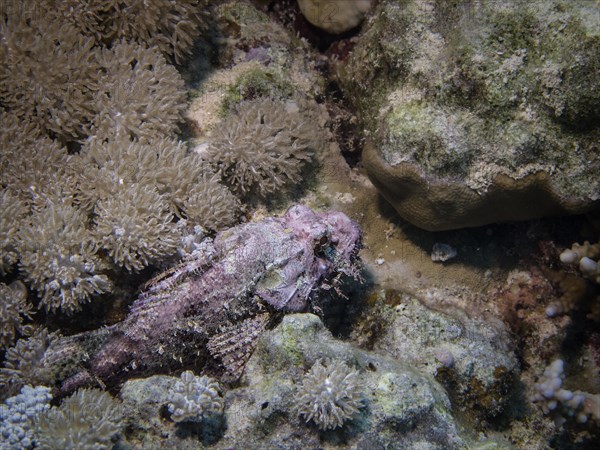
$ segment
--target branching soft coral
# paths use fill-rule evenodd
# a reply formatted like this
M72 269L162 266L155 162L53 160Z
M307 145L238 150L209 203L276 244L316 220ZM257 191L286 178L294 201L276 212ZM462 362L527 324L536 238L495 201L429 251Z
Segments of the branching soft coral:
M18 259L17 244L16 234L20 224L24 218L27 212L25 204L8 189L5 189L0 192L0 202L2 205L0 212L0 274L5 274L10 271Z
M166 55L171 56L179 63L189 51L203 24L202 13L208 2L204 0L128 0L117 2L110 0L43 0L55 7L52 16L59 20L66 21L86 35L93 36L97 42L109 45L114 41L123 38L137 41L151 47L157 47Z
M201 225L205 228L212 230L220 230L229 226L236 222L238 218L240 207L240 202L229 190L219 182L220 178L217 174L212 174L209 170L205 170L199 177L198 182L188 193L187 198L184 203L183 208L190 222Z
M240 195L257 194L263 197L299 182L303 166L310 161L316 149L319 132L315 124L299 111L298 105L294 102L277 101L265 98L241 103L235 112L230 115L221 126L214 130L213 138L204 156L217 168L225 183Z
M59 406L55 406L40 415L36 421L35 440L41 448L48 449L109 449L114 446L110 439L124 427L122 404L109 394L98 389L81 389L67 399Z
M118 195L99 201L96 207L96 227L95 232L102 247L106 249L116 265L122 266L131 271L138 271L149 265L175 253L179 241L177 229L164 197L159 194L156 189L148 185L135 184L124 187Z
M68 154L67 149L56 141L43 135L40 130L29 121L20 119L13 113L1 112L0 117L2 124L0 131L0 184L4 187L8 187L15 196L28 205L35 203L42 197L46 195L64 196L68 197L74 195L76 182L75 173L74 158Z
M304 417L306 422L312 421L317 424L320 429L325 430L341 427L345 422L357 415L362 404L360 386L358 382L358 372L353 370L341 361L330 362L325 365L319 360L314 364L309 373L305 375L298 395L295 400L295 408L298 414Z
M97 138L108 138L117 133L133 137L150 139L173 134L176 130L186 104L186 94L182 77L172 65L168 64L163 55L156 48L148 48L136 43L121 41L109 49L103 49L99 58L102 71L97 90L94 94L94 108L96 112L92 120L92 131Z
M107 276L101 273L104 266L96 253L96 245L86 225L86 218L81 211L64 201L47 199L46 205L32 214L28 222L18 232L19 249L21 257L19 266L30 286L36 290L41 300L41 305L48 311L60 310L68 314L79 310L82 304L90 301L92 296L109 291L111 286Z
M79 138L87 134L93 110L93 93L96 89L99 72L98 56L100 51L94 47L95 42L92 38L82 36L74 27L65 27L57 22L34 17L29 20L15 14L9 14L6 23L3 18L0 28L0 102L22 119L29 119L42 129L68 139ZM34 9L38 10L36 5L30 5Z
M31 337L19 339L15 345L6 351L4 367L0 369L0 386L2 390L0 397L8 396L17 393L23 385L27 384L36 385L52 384L54 381L53 369L44 363L44 356L46 351L50 345L57 337L55 333L50 333L44 328L39 328Z
M197 224L209 229L219 229L233 224L237 218L240 204L226 187L220 184L206 165L197 155L188 154L186 147L182 142L167 138L156 138L151 142L131 140L126 136L120 135L106 141L96 138L88 139L81 152L86 169L81 176L79 196L84 207L91 211L97 202L121 195L124 186L137 184L154 187L163 198L172 213L190 218L192 225Z

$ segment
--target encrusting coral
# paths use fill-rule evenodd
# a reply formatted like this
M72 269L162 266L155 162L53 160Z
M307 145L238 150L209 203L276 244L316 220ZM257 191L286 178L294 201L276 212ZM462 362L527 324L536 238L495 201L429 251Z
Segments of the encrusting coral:
M342 361L330 361L324 364L318 359L304 378L295 405L298 415L303 416L306 422L312 421L317 424L320 429L325 430L341 427L347 421L357 414L362 404L362 396L361 389L358 383L358 371L353 371Z
M108 449L113 447L111 440L113 436L120 432L124 425L122 420L123 412L121 404L107 393L96 389L81 389L65 400L58 407L54 406L40 415L35 422L34 438L39 447L43 449Z
M302 169L311 160L317 149L319 132L315 124L301 111L297 102L261 98L240 103L235 111L231 113L222 125L214 130L209 146L200 154L216 167L226 185L230 187L240 196L255 194L262 197L287 188L292 184L299 182Z
M363 153L364 166L372 182L404 219L419 227L432 231L478 226L490 223L587 212L598 208L600 187L596 174L600 165L597 149L599 129L598 27L597 16L590 11L595 7L586 1L532 0L523 3L506 0L459 5L465 2L433 2L413 0L406 2L379 2L350 56L336 63L340 85L364 126L368 144Z

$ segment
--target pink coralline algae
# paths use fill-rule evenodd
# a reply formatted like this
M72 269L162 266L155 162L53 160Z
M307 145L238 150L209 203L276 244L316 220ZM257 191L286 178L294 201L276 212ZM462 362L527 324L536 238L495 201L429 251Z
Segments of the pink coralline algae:
M292 206L281 218L267 218L259 222L243 224L218 233L213 240L206 239L188 260L156 277L133 304L128 317L124 321L106 328L60 339L46 351L45 364L50 365L64 360L63 355L70 355L71 363L55 381L63 394L85 385L96 384L113 386L134 374L149 374L193 367L229 380L239 377L260 333L280 319L283 313L320 310L314 303L317 299L332 298L341 293L343 279L359 278L360 266L357 254L361 244L361 234L358 225L342 213L333 211L318 213L303 205Z

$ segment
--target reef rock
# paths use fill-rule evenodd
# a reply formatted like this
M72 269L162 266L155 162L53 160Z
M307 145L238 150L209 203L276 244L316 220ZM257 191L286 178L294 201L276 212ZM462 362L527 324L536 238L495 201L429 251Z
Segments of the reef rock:
M514 353L514 345L511 337L503 324L497 321L484 321L480 319L454 316L427 308L416 299L404 294L387 292L388 297L397 303L394 309L390 308L380 322L386 322L371 346L373 350L407 362L414 368L435 377L447 390L454 407L468 412L468 416L477 421L486 421L494 418L505 412L509 405L514 376L518 373L518 363ZM386 290L377 293L381 301L386 297Z
M237 379L254 347L256 338L285 313L317 309L341 290L343 276L358 277L360 269L357 258L361 235L357 224L341 213L333 211L316 213L302 204L291 207L281 218L267 218L259 222L240 225L218 233L214 239L203 241L189 259L155 278L133 304L129 315L124 321L102 329L59 339L46 351L43 365L64 367L58 380L61 393L67 393L83 385L98 384L114 387L122 380L137 374L153 374L180 368L201 368L227 379Z
M339 63L337 70L339 82L363 123L368 139L363 155L364 166L373 183L404 219L426 230L441 230L483 225L489 223L586 212L600 205L600 192L598 140L600 136L600 80L597 75L597 62L600 58L600 19L593 3L585 0L569 2L553 1L438 2L412 0L404 2L383 1L373 13L349 58Z
M372 5L372 0L298 0L298 4L303 15L310 23L332 34L338 34L352 29L361 23Z
M240 386L225 393L225 406L219 435L218 421L208 420L194 428L184 424L174 424L157 418L161 407L166 404L168 396L164 391L172 388L173 381L166 382L168 377L153 377L149 379L128 381L121 392L129 407L132 422L150 433L145 435L146 442L157 448L166 447L191 448L197 440L213 444L216 449L238 448L253 449L276 448L327 448L331 446L350 448L466 448L465 442L459 434L450 410L450 403L442 387L429 376L417 371L408 364L361 350L333 338L319 318L312 314L286 315L276 328L263 334L259 339L255 352L248 362ZM298 403L310 393L299 391L311 385L302 383L313 366L318 365L325 360L330 367L345 366L352 371L352 390L355 395L359 393L362 406L354 417L332 430L322 431L317 425L298 414Z

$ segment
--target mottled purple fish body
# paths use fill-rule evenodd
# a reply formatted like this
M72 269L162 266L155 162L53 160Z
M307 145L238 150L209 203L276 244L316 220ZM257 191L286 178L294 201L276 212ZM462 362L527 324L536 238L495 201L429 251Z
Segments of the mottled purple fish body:
M206 239L192 257L150 281L146 289L132 305L129 315L124 321L103 329L61 339L47 351L47 361L54 361L62 354L80 352L79 367L60 381L62 394L82 386L95 383L113 386L133 374L144 375L193 367L197 370L212 369L234 378L239 376L254 347L255 339L282 313L308 311L312 309L312 302L321 290L338 290L342 275L358 278L360 271L358 254L361 244L361 233L357 224L339 211L315 212L303 205L294 205L283 216L240 225L218 233L213 240Z

